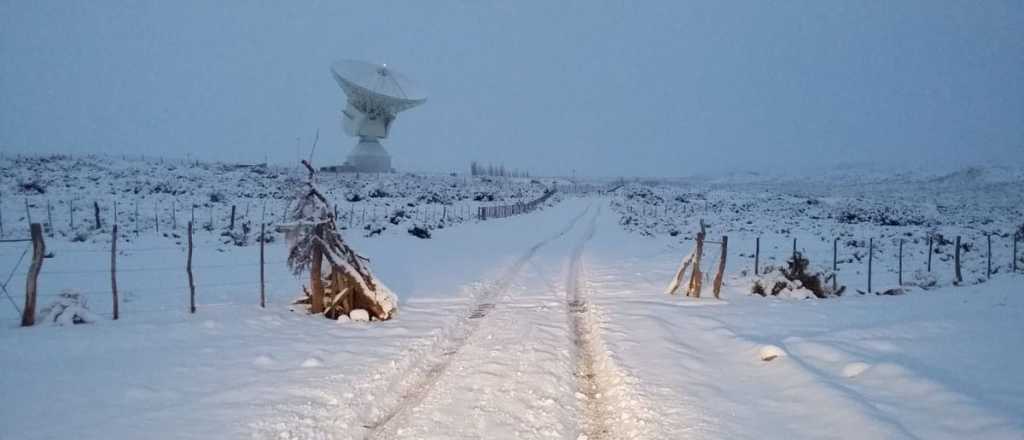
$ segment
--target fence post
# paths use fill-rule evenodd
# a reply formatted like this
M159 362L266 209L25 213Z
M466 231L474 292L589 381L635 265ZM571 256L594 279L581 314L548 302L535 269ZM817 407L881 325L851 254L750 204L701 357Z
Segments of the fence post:
M155 232L159 233L159 214L158 207L159 205L155 200L154 205L154 216Z
M172 230L176 230L176 200L172 200Z
M957 235L955 245L956 243L955 258L955 282L958 284L962 282L961 263L960 255L961 251L961 237Z
M991 234L986 234L987 244L987 279L990 279L992 274L992 253L991 238Z
M0 197L0 238L3 238L5 234L4 233L2 210L3 203L2 205L2 197Z
M760 237L755 237L755 251L754 274L759 276L759 265L760 243Z
M792 257L794 262L796 261L797 245L797 238L793 237L792 253Z
M713 292L716 299L719 299L719 294L723 280L724 270L726 263L727 253L728 237L723 235L721 243L721 250L719 263L717 272L713 286Z
M112 226L111 257L111 283L112 293L113 315L113 320L119 320L119 305L116 276L116 256L117 254L116 247L118 232L118 226L115 222Z
M52 216L52 208L48 198L46 202L47 216L47 227L49 235L52 239L54 232L54 228Z
M30 207L28 197L25 197L25 206L27 222L28 222L31 226L32 222Z
M264 242L265 222L261 221L261 227L259 240L260 246L260 307L264 309L266 304L265 297L265 271L264 267L265 259Z
M99 230L100 228L101 230L100 211L97 201L94 201L94 211L95 229Z
M70 224L70 228L73 230L75 226L74 221L74 203L73 205L74 200L72 199L73 200L69 200L69 210Z
M229 226L229 230L233 231L235 222L236 209L236 205L232 205L231 210L230 221Z
M927 271L930 273L932 270L932 266L933 244L933 236L929 233L928 240L928 250L927 267Z
M139 215L138 204L138 200L136 200L134 204L135 210L135 214L134 218L135 228L134 226L135 231L135 235L138 236L140 231L139 230Z
M25 305L22 316L21 326L25 327L34 325L35 321L35 313L37 298L38 276L42 265L45 252L45 244L43 236L41 223L32 223L30 226L30 231L33 249L32 261L27 275L26 284L26 294Z
M1017 255L1018 237L1016 233L1013 235L1012 258L1012 268L1013 272L1017 272ZM0 227L0 231L2 231L2 227Z
M901 286L903 285L903 247L904 241L902 238L899 240L898 261L898 285Z
M195 290L194 279L192 271L193 236L193 226L192 222L189 222L188 227L188 237L187 244L188 242L187 254L186 271L188 276L190 293L190 313L194 314L196 310L195 301Z
M868 293L872 293L872 277L873 255L873 238L869 238L869 244L868 267L868 280L867 287Z
M690 287L687 295L699 298L702 288L702 273L700 269L700 264L703 250L703 246L705 238L705 234L703 221L701 221L701 232L698 233L696 241L696 248L693 263L693 269Z
M838 251L837 253L838 246L837 246L839 238L834 238L833 245L833 271L832 275L833 281L833 292L837 292L837 278L838 266L837 261Z

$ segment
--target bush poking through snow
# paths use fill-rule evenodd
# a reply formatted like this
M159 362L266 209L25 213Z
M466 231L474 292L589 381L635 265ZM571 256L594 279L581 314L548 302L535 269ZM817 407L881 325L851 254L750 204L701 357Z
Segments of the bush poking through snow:
M41 309L41 313L44 317L43 322L56 324L61 326L91 323L95 322L98 317L88 310L85 297L76 291L68 289L64 289L57 298Z
M429 230L420 226L414 226L408 229L409 234L422 239L431 239L431 234Z
M810 261L797 251L787 262L787 268L766 268L765 274L754 282L751 293L763 296L776 296L784 292L791 292L799 296L801 291L809 293L818 298L824 298L832 296L840 296L845 290L846 286L838 286L834 291L830 283L835 275L829 271L824 271L813 273L808 272Z

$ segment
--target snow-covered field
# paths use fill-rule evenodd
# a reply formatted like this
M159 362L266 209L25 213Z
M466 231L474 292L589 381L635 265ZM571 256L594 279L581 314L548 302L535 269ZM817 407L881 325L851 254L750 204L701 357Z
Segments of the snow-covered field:
M428 241L404 233L414 219L373 235L363 225L342 233L401 299L399 316L390 322L334 322L290 312L287 304L305 280L286 271L282 239L267 245L269 307L258 308L258 246L238 246L220 234L226 219L217 216L215 232L200 231L195 257L199 311L188 315L181 240L146 228L124 245L119 261L122 320L109 321L109 241L97 232L78 242L58 227L40 278L43 304L62 288L78 288L100 320L89 325L18 328L8 305L0 333L0 388L6 398L0 412L0 439L97 438L423 439L427 438L620 439L728 438L1024 438L1024 350L1024 273L1010 274L1012 235L1022 222L1022 174L985 168L946 176L874 176L863 173L799 183L748 179L630 182L608 195L559 196L535 213L496 220L437 222ZM154 175L187 193L157 197L147 188L144 206L165 197L216 209L271 199L278 214L287 195L278 180L246 179L253 171L203 165L167 171L158 164L62 157L53 164L95 161L100 172L30 169L50 162L4 163L2 188L4 225L23 222L24 196L15 186L34 173L44 176L50 200L108 200L131 206L136 192L122 193L125 182L155 189ZM500 200L533 199L544 187L527 181L481 182L458 176L386 176L383 183L343 180L331 190L333 198L380 189L402 194L345 203L427 210L431 192L473 209L475 193L490 192ZM844 296L819 300L751 295L754 237L761 237L761 266L780 265L790 255L793 237L815 266L830 266L833 239L841 238L839 280L850 287ZM709 224L709 237L730 236L723 299L672 297L663 293L702 218ZM858 295L866 289L865 240L875 242L873 292L897 286L895 247L904 238L904 280L920 285L901 296ZM964 237L964 284L953 286L949 244L936 239L932 277L924 270L927 233ZM25 243L0 246L0 270L17 272L7 289L20 301L25 264L16 264ZM993 276L988 279L984 236L993 233ZM705 255L708 273L717 259L717 248L709 245ZM223 192L227 202L209 202L211 191Z

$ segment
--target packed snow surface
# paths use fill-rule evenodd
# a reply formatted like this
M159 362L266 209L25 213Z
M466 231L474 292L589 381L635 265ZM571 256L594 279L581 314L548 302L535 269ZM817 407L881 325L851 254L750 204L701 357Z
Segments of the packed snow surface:
M110 321L109 243L101 230L80 241L63 235L50 241L39 284L43 302L90 315L95 322L18 328L13 306L0 315L0 388L9 399L0 414L0 439L96 438L418 439L429 438L614 439L739 438L1018 439L1024 437L1024 381L1017 379L1024 356L1024 275L1012 272L1006 237L1012 237L1020 195L978 189L961 181L992 183L967 172L941 201L938 215L889 211L882 217L841 215L844 206L892 205L893 194L930 194L933 187L871 182L889 190L884 196L854 195L851 186L799 196L750 182L725 182L702 187L682 183L626 184L610 195L563 196L535 213L502 219L458 221L437 229L428 241L403 233L343 234L403 301L399 316L388 322L331 321L290 311L288 305L306 280L288 273L282 239L266 246L268 308L258 308L258 246L225 243L218 230L198 232L195 256L198 312L188 314L183 248L175 237L147 230L131 237L118 255L121 320ZM784 264L793 236L814 264L831 264L833 235L849 243L875 236L875 287L866 289L862 246L844 245L838 274L850 291L824 300L751 295L753 237L762 236L761 266ZM681 260L693 251L692 235L703 217L712 236L730 235L722 299L664 294ZM934 256L933 283L909 285L927 253L911 245L911 235L930 231L970 237L971 247L964 251L965 282L953 284L949 262ZM6 288L17 301L24 281L23 242L0 247L0 265L15 274ZM898 284L893 238L904 237L905 295L868 295ZM989 277L979 238L1000 232L994 271ZM4 187L3 221L14 222L23 196L11 201ZM709 243L704 256L705 272L713 274L719 248ZM962 209L948 200L961 200L981 210ZM443 176L431 181L460 184ZM411 191L402 201L419 200Z

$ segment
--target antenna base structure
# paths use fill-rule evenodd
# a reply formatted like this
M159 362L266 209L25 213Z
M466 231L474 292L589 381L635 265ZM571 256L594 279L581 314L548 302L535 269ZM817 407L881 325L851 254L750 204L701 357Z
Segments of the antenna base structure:
M345 164L341 167L341 171L376 173L393 172L390 156L378 141L388 137L392 123L398 113L422 104L427 100L407 78L387 66L358 61L346 60L335 63L331 68L332 76L346 94L348 101L342 113L342 124L346 134L360 138L356 145L347 157Z
M360 137L358 142L348 155L342 169L353 172L376 173L390 173L395 171L391 166L391 157L376 137Z

